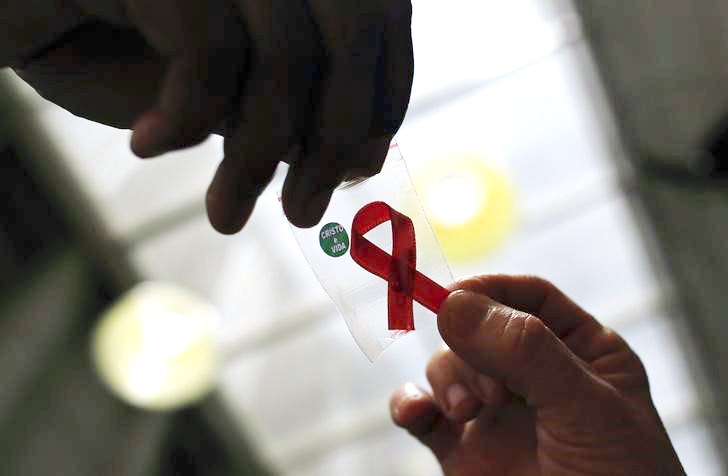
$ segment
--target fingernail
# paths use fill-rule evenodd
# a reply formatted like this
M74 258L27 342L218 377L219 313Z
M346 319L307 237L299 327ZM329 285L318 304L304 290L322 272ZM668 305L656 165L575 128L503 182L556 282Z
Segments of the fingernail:
M445 303L440 313L441 332L443 332L447 343L447 337L455 337L461 339L466 339L473 336L487 315L491 302L486 296L471 292L462 290L457 290L450 294Z
M448 413L453 413L457 408L461 404L468 398L470 397L470 393L462 384L456 383L449 386L446 391L446 399L448 408L447 409Z

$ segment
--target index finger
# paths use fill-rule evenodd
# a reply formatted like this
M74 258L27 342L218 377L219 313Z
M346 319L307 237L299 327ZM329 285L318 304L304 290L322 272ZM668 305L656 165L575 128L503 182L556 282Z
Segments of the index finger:
M321 31L321 38L328 52L328 63L325 68L312 128L306 139L304 154L299 162L292 166L284 187L283 202L285 212L291 222L299 226L312 226L319 221L327 206L333 191L343 179L373 175L379 171L387 154L389 143L401 123L408 103L412 72L410 22L409 7L402 12L399 4L409 5L409 0L399 0L391 3L318 0L309 3ZM400 58L395 56L403 51L406 55Z
M231 104L238 94L248 60L249 42L237 8L232 0L127 0L127 10L133 23L159 52L169 56L170 60L156 105L149 109L135 122L131 148L141 157L153 157L175 149L185 148L201 142L220 126L230 111Z

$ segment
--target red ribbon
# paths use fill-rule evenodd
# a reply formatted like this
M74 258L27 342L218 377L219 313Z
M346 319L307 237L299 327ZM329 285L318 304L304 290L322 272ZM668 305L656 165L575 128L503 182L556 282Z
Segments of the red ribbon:
M388 321L390 330L414 330L413 299L437 314L442 303L450 292L416 270L416 249L415 230L411 219L393 209L384 202L374 202L365 206L355 215L352 225L351 255L354 261L366 270L388 281ZM366 239L364 235L379 225L391 220L393 249L390 255Z

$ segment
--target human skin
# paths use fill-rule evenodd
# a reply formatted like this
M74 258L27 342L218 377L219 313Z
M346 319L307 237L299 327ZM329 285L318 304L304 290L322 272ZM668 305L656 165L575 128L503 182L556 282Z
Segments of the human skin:
M391 398L392 419L433 451L447 476L544 476L597 475L664 476L685 474L652 401L644 368L637 356L622 338L586 313L551 284L538 278L503 276L484 276L461 281L444 304L438 316L439 329L448 347L434 355L427 368L432 394L409 384L398 390Z
M344 180L373 175L380 170L391 140L403 120L409 100L414 68L410 27L411 7L410 0L127 0L11 0L4 3L0 13L7 27L0 41L0 62L11 67L43 96L81 117L117 127L134 129L131 150L144 159L197 144L215 132L225 137L224 156L207 194L208 215L214 227L225 234L239 232L251 214L257 198L269 182L280 160L291 164L283 190L283 208L290 222L308 228L319 221L335 188Z

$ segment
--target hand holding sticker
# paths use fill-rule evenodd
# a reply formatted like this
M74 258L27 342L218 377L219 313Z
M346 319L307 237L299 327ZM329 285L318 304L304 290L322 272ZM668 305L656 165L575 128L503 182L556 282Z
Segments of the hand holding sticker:
M294 235L319 282L337 306L356 342L369 360L374 361L386 347L399 337L414 329L417 318L432 319L427 314L438 309L448 292L435 282L452 282L452 276L416 194L405 164L399 153L398 145L393 144L382 171L376 176L353 186L338 188L320 226L312 229L292 228ZM392 222L391 231L381 225ZM414 300L423 306L414 305ZM392 250L390 254L383 250Z

